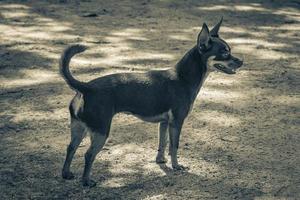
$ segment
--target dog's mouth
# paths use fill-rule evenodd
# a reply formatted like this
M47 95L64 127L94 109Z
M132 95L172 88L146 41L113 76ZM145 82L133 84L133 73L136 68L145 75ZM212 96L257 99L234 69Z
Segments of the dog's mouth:
M222 64L218 63L217 63L213 65L214 67L223 72L227 74L235 74L236 72L236 68L229 68Z

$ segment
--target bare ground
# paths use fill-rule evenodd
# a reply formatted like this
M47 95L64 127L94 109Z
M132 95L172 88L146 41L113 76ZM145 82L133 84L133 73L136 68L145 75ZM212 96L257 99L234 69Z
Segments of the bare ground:
M181 1L161 0L103 1L97 0L73 1L61 0L41 1L21 0L19 1L0 1L0 117L0 199L300 199L300 136L299 121L300 29L300 1L215 1L189 0ZM70 136L69 131L68 104L74 93L67 86L58 73L58 60L61 52L69 44L80 43L88 45L90 49L72 60L72 67L74 74L78 79L86 81L105 74L128 71L143 71L174 66L184 53L195 44L196 37L203 22L214 25L221 16L225 18L220 34L233 48L233 52L243 57L245 61L244 67L234 76L217 73L210 74L194 105L194 109L186 120L182 134L179 155L179 161L190 168L187 172L173 172L170 168L170 164L158 166L154 161L157 147L157 125L143 122L129 115L120 114L114 118L110 139L103 150L98 156L93 167L93 177L99 184L93 189L82 188L80 182L83 166L83 156L89 144L89 140L85 139L75 157L72 168L76 175L76 180L66 181L61 178L60 174Z

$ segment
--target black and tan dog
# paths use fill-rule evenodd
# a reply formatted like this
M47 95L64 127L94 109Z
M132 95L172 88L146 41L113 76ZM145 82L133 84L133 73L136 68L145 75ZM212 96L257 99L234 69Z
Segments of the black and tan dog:
M184 121L192 107L194 101L207 75L213 68L229 74L234 74L236 69L240 67L243 62L231 55L231 50L228 44L219 37L218 33L222 20L209 32L208 26L204 23L201 31L198 36L197 43L192 49L188 51L175 67L167 70L155 70L142 73L122 73L109 75L101 77L86 83L77 80L73 78L69 70L69 63L71 58L76 54L84 51L86 48L81 45L75 45L66 49L62 55L60 66L61 73L69 86L77 92L70 104L71 126L71 141L67 149L67 154L62 173L63 178L70 179L74 177L70 170L70 165L75 152L78 146L88 131L91 137L91 144L85 155L85 165L82 180L84 186L94 186L97 184L90 177L90 173L93 161L98 153L104 145L109 134L112 119L115 114L121 112L130 113L145 121L159 123L159 144L156 162L161 163L166 162L164 154L166 146L167 135L166 133L169 129L169 148L173 170L180 170L185 168L177 162L177 153L181 129ZM212 66L207 64L209 57L212 62Z

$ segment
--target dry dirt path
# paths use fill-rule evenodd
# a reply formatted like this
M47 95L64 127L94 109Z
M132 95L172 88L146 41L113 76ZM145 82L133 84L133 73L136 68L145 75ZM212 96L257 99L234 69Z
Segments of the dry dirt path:
M8 1L0 1L0 199L269 199L300 199L300 132L299 128L300 44L300 1L222 1L187 0L183 1L160 0L104 1L97 0L74 1L66 0L36 1L32 0ZM233 52L244 57L245 63L243 69L233 76L217 73L210 74L194 105L193 111L186 120L182 133L179 155L181 163L190 167L189 171L182 173L170 171L170 165L160 166L154 163L157 145L157 125L143 122L131 116L122 114L115 117L112 127L110 138L104 149L98 156L93 167L93 176L98 183L97 187L90 189L83 188L79 183L83 167L83 155L89 144L89 139L84 140L76 155L72 166L77 178L72 181L64 181L60 175L66 148L70 138L69 131L68 104L74 92L69 89L58 73L58 60L61 52L68 44L81 43L90 46L89 50L72 60L72 67L74 74L78 79L86 81L105 74L128 71L143 71L173 66L189 48L195 44L196 37L203 22L207 22L209 26L213 25L224 15L224 23L220 33L233 48Z

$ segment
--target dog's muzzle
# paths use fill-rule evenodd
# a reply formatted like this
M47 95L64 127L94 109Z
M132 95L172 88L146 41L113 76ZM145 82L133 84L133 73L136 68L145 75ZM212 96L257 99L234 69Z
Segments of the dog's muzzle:
M227 74L235 74L237 69L241 67L243 63L243 61L239 59L232 56L230 60L224 61L216 61L213 65L215 68Z
M224 65L219 63L215 63L217 64L214 64L214 67L223 72L229 74L235 74L236 72L236 68L228 68Z

